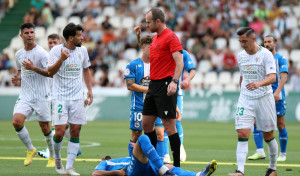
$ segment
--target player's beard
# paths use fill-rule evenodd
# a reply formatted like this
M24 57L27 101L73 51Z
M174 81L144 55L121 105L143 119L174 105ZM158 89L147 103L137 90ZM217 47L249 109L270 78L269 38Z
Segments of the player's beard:
M271 52L272 52L274 48L272 47L268 47L270 48L266 48Z

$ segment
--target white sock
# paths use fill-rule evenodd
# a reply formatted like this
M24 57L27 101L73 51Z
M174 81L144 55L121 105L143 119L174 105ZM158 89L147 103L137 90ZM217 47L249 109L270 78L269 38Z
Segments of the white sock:
M53 136L51 132L48 136L45 136L46 141L48 148L49 152L49 156L52 158L54 158L54 145Z
M163 165L160 169L159 167L159 171L162 175L166 173L169 169L167 166Z
M65 134L64 135L69 142L71 137L70 132L70 127L69 127L65 130Z
M54 141L54 146L53 144L54 152L54 158L57 159L61 159L61 153L60 155L61 148L63 144L63 140L58 143Z
M269 168L274 169L272 170L276 170L276 166L278 154L278 146L277 142L275 138L274 137L271 141L267 142L268 146L268 150L269 154L270 164Z
M66 169L68 169L72 168L74 162L76 158L79 148L79 143L74 143L70 141L69 141L67 149L67 156Z
M28 130L27 130L25 126L23 126L23 127L20 131L16 132L16 133L20 139L24 144L26 146L28 151L33 151L34 149L34 147L29 136Z
M244 172L244 168L246 161L246 159L248 151L248 141L238 141L236 153L237 160L238 170L242 172L243 174Z

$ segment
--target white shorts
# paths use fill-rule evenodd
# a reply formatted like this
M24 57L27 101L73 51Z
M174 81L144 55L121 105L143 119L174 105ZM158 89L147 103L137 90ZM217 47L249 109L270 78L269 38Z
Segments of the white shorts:
M81 100L68 100L64 101L60 100L52 100L52 125L62 125L67 124L67 122L71 123L72 124L86 124L86 120L84 104L84 100L83 99Z
M276 113L275 102L273 95L274 94L268 94L258 99L248 99L240 96L238 102L235 121L235 128L238 129L251 129L254 124L255 121L257 129L266 132L272 131L277 129Z
M26 119L30 119L31 114L32 116L33 111L35 111L38 119L38 121L44 122L48 122L51 121L51 105L50 101L36 102L30 102L22 100L21 100L18 98L14 107L14 111L13 114L18 113L22 114L26 116Z

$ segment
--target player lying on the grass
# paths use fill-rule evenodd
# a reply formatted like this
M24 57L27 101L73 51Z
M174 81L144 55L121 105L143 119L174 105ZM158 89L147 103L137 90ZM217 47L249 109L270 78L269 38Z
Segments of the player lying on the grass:
M183 176L209 176L215 171L217 166L217 161L213 160L201 171L197 173L181 169L180 167L175 167L171 165L167 164L164 165L150 141L149 136L143 135L139 137L137 142L134 147L132 156L128 157L113 159L109 157L102 158L102 161L97 165L92 174L94 176L105 176L109 175L126 176L124 175L133 176L176 176L174 175Z

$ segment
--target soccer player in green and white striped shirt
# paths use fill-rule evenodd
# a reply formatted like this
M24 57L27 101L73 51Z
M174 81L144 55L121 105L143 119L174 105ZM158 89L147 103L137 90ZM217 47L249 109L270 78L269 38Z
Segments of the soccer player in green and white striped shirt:
M93 96L91 86L91 75L89 69L90 63L86 47L81 46L83 39L82 32L84 31L82 26L70 23L63 29L63 35L66 41L65 43L55 46L51 49L48 64L48 74L53 77L53 87L52 91L53 101L53 125L55 125L54 145L56 170L59 174L80 175L79 173L75 172L74 168L72 167L76 157L77 152L79 148L79 136L81 128L81 125L86 124L86 120L84 108L84 102L82 82L82 76L88 89L87 96L89 100L88 104L90 105L93 100ZM61 157L60 153L67 122L70 124L71 137L68 145L66 171L61 162Z

